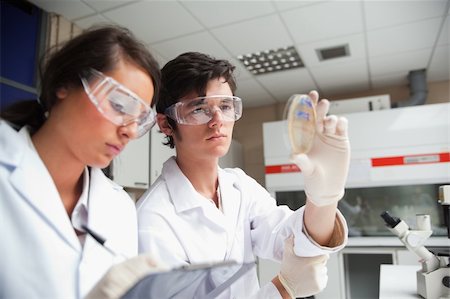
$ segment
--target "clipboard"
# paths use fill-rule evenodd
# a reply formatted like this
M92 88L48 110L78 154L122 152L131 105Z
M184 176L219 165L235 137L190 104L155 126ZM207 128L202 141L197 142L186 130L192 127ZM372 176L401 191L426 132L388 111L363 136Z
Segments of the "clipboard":
M245 263L237 263L233 261L228 261L219 263L209 264L188 265L173 269L169 271L152 273L146 276L139 281L129 290L124 295L121 299L211 299L215 298L227 289L251 269L255 266L255 262Z

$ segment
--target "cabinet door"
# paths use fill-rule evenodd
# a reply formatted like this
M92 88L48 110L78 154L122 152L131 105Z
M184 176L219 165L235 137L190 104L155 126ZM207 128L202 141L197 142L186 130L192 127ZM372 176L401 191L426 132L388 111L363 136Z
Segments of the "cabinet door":
M168 146L162 143L167 141L164 134L160 132L158 125L156 124L151 131L151 147L150 154L151 152L150 165L150 184L153 184L158 177L161 173L163 165L166 160L172 156L176 155L175 149L172 149Z
M147 134L142 137L131 141L122 152L113 162L113 180L120 185L124 187L139 188L149 188L149 158L150 154L149 147L150 134Z

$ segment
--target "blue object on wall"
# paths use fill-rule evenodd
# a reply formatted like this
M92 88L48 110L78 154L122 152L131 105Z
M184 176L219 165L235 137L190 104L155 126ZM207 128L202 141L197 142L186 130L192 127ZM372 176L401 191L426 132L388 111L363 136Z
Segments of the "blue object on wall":
M23 100L28 100L37 99L37 96L35 94L4 84L0 83L0 112L4 109L9 105L15 102Z
M0 77L12 81L28 86L32 88L36 88L36 79L38 60L38 51L40 32L40 27L42 11L37 7L26 1L6 1L0 0L0 31L1 35L0 50ZM36 96L20 89L9 85L3 82L0 86L0 108L4 108L7 103L25 99L36 98Z

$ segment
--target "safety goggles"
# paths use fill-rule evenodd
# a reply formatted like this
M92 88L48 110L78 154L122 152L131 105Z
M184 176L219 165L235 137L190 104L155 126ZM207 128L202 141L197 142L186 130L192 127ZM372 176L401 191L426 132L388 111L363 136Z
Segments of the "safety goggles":
M134 122L137 124L137 137L141 137L150 130L155 123L155 113L150 106L141 99L134 93L124 86L113 79L94 69L89 69L80 76L84 89L90 100L104 117L113 123L119 126L125 126Z
M216 111L220 111L223 121L237 121L242 115L242 101L239 97L224 95L215 95L211 96L207 96L194 98L195 99L182 100L168 107L165 111L165 115L176 121L178 124L193 125L199 125L207 123L212 119Z

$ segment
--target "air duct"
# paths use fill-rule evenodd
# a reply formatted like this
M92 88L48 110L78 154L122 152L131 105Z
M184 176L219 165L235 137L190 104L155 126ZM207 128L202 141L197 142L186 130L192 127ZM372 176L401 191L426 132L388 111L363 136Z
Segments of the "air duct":
M392 108L412 106L419 105L423 105L426 101L428 92L427 88L426 73L426 69L422 69L420 70L414 70L409 72L408 76L410 92L410 97L409 99L393 103Z

